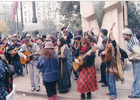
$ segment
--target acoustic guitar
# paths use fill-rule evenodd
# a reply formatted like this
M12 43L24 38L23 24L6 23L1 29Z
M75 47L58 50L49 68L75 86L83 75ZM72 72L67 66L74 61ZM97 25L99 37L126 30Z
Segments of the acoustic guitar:
M88 52L83 55L80 55L76 58L80 61L79 62L78 64L74 62L72 62L73 68L75 71L80 71L81 70L84 63L85 63L84 58L89 54L87 53L95 52L97 48L97 46L96 48L95 46L91 48Z
M5 43L3 43L5 44L1 46L0 49L1 51L5 52L6 48L8 44L7 42Z
M17 47L10 51L11 52L10 56L13 57L17 54L18 50L22 47L21 46L19 47L17 49Z
M32 56L36 53L32 53L28 51L27 52L23 52L23 54L27 56L27 59L25 59L22 57L20 57L20 60L22 64L26 64L27 62L31 60L31 56Z

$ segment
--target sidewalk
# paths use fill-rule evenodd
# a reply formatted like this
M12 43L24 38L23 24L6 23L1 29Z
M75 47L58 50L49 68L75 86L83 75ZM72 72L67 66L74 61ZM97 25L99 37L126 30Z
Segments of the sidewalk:
M42 97L47 98L45 88L42 83L42 78L40 74L41 84L41 90L39 92L33 91L35 92L31 92L30 81L28 76L24 68L24 77L18 77L14 79L14 83L16 86L16 94L22 94L28 96L32 96L33 98L38 97ZM117 90L117 95L118 95L116 100L135 100L133 99L129 99L128 97L129 93L130 95L132 91L133 77L133 73L131 64L128 61L128 65L125 69L124 74L125 82L122 86L121 83L122 82L116 82ZM58 93L58 100L78 100L80 99L80 95L77 91L77 81L74 80L74 78L73 73L71 76L71 80L72 86L69 92L67 93L62 94ZM97 84L99 85L99 90L98 90L94 92L92 92L92 99L95 100L99 100L103 99L105 100L109 100L109 96L106 95L107 91L108 93L108 88L106 87L101 87L101 83ZM97 79L100 80L100 71L96 71L97 75ZM19 100L27 100L23 98L22 98ZM35 100L33 99L32 99L30 100ZM43 100L45 100L44 98ZM137 98L136 100L138 100Z

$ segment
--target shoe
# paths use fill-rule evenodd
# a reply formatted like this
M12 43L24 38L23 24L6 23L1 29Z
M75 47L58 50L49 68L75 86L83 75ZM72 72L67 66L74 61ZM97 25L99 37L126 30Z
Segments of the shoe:
M98 83L102 83L104 82L100 80L99 82L98 80Z
M128 95L129 98L140 98L140 96L135 96L131 94L132 95Z
M21 74L18 76L25 77L23 76L25 75Z
M114 97L110 97L110 100L114 100L116 98Z
M81 100L84 100L85 98L85 94L81 94Z
M88 100L91 99L91 92L88 92L87 94L87 98Z
M40 91L40 87L38 87L37 86L36 91Z
M31 91L35 91L35 87L31 87Z
M106 95L109 95L109 93L106 93Z
M106 84L102 84L101 87L106 87L107 85Z

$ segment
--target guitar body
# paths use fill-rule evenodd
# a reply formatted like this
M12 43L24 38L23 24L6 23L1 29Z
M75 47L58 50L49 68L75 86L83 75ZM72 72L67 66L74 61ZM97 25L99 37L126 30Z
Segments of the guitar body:
M26 64L28 60L29 62L31 60L30 57L28 57L29 54L30 56L31 52L27 51L28 52L23 52L24 56L25 54L27 57L27 59L25 59L22 57L20 57L20 60L22 64Z
M83 60L79 61L81 63L78 64L74 62L72 62L73 68L75 71L80 71L81 70L83 65L84 65L85 61ZM83 55L79 55L77 59L79 60L82 56Z

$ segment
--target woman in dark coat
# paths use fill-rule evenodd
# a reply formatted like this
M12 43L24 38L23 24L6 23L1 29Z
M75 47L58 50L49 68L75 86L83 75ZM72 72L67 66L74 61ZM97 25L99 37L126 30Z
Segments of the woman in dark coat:
M84 63L81 67L81 70L79 72L79 76L78 80L77 91L81 93L81 98L82 100L85 99L85 93L87 93L87 99L91 99L91 92L94 91L98 90L98 85L97 80L96 73L94 65L95 57L95 50L91 51L93 52L87 52L91 49L90 42L87 38L82 38L80 41L79 48L75 51L73 55L73 61L74 59L75 63L79 63L79 60L77 58L78 56L82 54L82 55L87 54L87 56L83 59Z
M58 47L56 47L56 54L58 54L59 60L59 71L60 77L58 81L59 92L62 93L68 92L71 86L70 76L68 66L68 55L69 53L68 54L69 50L68 46L64 43L66 43L64 37L63 39L62 37L58 39L57 42Z

